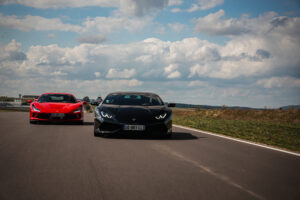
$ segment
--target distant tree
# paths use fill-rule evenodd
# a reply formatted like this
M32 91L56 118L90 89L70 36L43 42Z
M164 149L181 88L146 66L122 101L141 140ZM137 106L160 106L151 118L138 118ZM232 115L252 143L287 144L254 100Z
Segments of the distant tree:
M83 99L83 101L85 101L89 103L90 101L89 97L87 96L86 95Z

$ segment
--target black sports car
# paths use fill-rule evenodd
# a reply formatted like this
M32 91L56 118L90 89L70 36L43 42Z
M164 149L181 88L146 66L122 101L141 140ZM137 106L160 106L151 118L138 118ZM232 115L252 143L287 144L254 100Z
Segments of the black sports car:
M115 133L119 132L130 133L132 132L137 133L159 134L167 137L171 137L172 133L172 110L168 107L172 107L175 105L170 103L167 107L159 96L153 93L129 92L118 92L109 94L99 106L95 108L94 129L94 136L104 136Z

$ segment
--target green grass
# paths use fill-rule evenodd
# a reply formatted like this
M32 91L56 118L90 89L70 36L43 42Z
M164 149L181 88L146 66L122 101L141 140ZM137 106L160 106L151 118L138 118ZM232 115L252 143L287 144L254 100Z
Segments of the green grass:
M293 122L286 121L287 118L283 118L280 122L277 115L282 115L281 111L277 113L273 114L272 120L264 115L259 118L250 119L252 114L258 114L256 113L249 113L249 111L245 112L246 116L242 117L240 111L231 111L231 115L225 115L221 116L215 114L221 110L214 110L202 112L192 111L186 111L175 110L173 117L173 123L198 129L208 131L255 142L275 146L286 149L300 152L300 123L295 123L294 121L299 121L294 119L289 119ZM240 115L236 115L238 119L233 119L232 112L239 112ZM224 115L228 110L223 112ZM247 117L249 119L242 119ZM252 112L258 112L257 110Z

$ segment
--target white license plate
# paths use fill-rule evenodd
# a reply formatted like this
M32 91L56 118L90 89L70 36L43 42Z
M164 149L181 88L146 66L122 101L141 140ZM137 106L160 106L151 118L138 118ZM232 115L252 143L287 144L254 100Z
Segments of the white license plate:
M52 113L51 116L51 118L63 118L64 117L64 113Z
M143 125L123 125L123 130L134 131L144 131L145 130L145 126Z

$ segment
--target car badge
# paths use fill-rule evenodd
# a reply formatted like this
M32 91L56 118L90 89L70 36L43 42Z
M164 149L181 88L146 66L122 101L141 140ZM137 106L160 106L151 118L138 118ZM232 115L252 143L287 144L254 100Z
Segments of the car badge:
M58 113L60 111L57 110L56 112Z
M136 120L136 118L132 118L132 121L135 122Z

